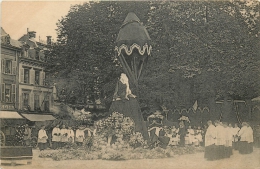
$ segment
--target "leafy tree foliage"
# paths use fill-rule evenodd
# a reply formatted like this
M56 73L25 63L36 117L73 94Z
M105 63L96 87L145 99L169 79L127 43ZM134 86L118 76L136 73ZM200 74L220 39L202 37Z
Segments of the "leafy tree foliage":
M144 89L148 88L152 89L148 96L144 98L146 103L150 102L159 96L160 99L155 100L161 104L168 104L168 107L190 107L197 99L202 104L208 105L211 99L222 99L225 97L229 97L233 99L242 99L255 97L259 92L259 68L259 47L257 25L259 25L259 9L255 8L247 9L249 13L254 13L254 21L250 27L248 19L252 18L243 16L241 4L226 2L156 2L151 4L151 10L149 14L148 30L153 41L153 57L150 57L149 70L153 70L150 75L146 75L143 82ZM150 81L151 78L156 80ZM143 90L145 95L146 90Z
M67 15L58 22L58 43L54 45L50 54L51 58L51 71L56 78L63 79L63 86L66 86L68 90L74 90L77 97L85 102L88 96L92 101L100 97L110 101L112 96L117 78L122 70L115 57L114 50L114 43L120 28L128 12L134 12L146 26L152 40L153 52L149 59L139 84L140 92L140 102L142 106L165 105L170 108L189 107L197 100L202 104L208 105L216 100L229 97L233 99L250 99L260 94L259 71L259 29L259 2L250 3L239 1L230 2L226 1L216 2L205 1L201 2L156 1L152 2L145 1L141 2L118 2L114 1L110 2L101 1L87 3L80 5L73 6ZM65 84L64 79L67 79Z

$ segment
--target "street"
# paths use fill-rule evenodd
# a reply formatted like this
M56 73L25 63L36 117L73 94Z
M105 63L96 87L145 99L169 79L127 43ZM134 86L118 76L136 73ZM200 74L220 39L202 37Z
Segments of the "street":
M173 158L157 159L128 160L124 161L117 161L95 160L89 160L91 161L83 160L76 160L58 161L54 161L49 158L38 158L39 150L33 150L33 154L34 152L32 164L28 165L23 165L9 166L7 165L1 166L1 169L54 169L60 168L65 169L75 168L106 169L135 169L139 168L148 169L156 169L160 168L169 169L187 169L185 168L194 169L240 169L260 169L260 148L254 148L254 152L252 154L244 155L239 154L238 151L233 151L233 155L228 159L219 160L215 161L208 161L204 159L204 153L200 153L183 155L177 156ZM54 151L52 150L45 150L48 151Z

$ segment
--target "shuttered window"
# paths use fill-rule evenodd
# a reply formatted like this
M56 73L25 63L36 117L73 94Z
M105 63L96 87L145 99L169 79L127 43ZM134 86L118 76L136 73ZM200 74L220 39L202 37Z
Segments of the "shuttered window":
M40 82L40 71L36 70L35 71L35 85L41 85Z
M26 108L27 108L29 104L29 93L23 93L22 96L22 100L23 106L21 107Z
M12 84L12 90L11 97L11 101L15 103L16 101L16 85L14 84Z
M4 74L5 72L5 60L3 58L1 61L2 70L1 70Z
M39 96L40 95L36 94L34 96L34 110L39 110L40 108Z
M5 83L2 83L1 86L1 101L5 101Z
M11 102L11 84L5 84L4 95L4 102Z
M20 74L19 72L20 76L20 83L24 83L24 69L22 67L20 70Z
M16 65L17 67L16 63L18 63L16 61L12 61L12 74L15 75L16 75L16 72L17 68Z
M44 101L44 111L49 112L49 96L45 96Z
M30 76L30 70L28 69L24 69L24 81L22 82L27 83L29 83L30 78L29 74Z
M28 80L30 80L30 84L35 84L35 71L32 69L30 69L30 76L29 74L30 79Z
M45 84L46 86L45 79L45 72L42 72L41 75L41 79L43 87Z

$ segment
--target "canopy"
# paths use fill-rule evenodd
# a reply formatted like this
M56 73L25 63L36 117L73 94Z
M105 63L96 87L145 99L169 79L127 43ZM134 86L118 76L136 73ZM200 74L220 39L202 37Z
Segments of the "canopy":
M127 16L124 21L120 29L118 36L116 40L116 44L115 48L116 54L124 70L130 81L131 82L138 88L138 81L140 77L143 67L144 62L151 53L152 48L150 44L151 39L146 29L142 24L139 19L135 14L131 12Z
M17 113L19 112L12 111L0 111L0 119L22 119L24 118Z
M28 114L22 113L21 115L27 119L31 121L42 121L55 120L55 117L51 116L53 115L39 114Z
M149 35L146 29L142 24L139 19L135 14L131 12L127 16L124 21L120 29L118 36L116 40L116 45L115 49L117 52L118 57L120 55L122 50L126 50L125 51L127 55L131 55L134 49L136 48L139 52L140 55L144 55L146 51L148 55L150 55L151 49L150 42L151 40Z

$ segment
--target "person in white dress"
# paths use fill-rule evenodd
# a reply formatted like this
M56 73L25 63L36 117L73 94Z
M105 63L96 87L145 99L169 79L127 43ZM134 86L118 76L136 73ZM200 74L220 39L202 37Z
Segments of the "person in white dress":
M43 125L42 124L41 128L38 133L38 144L40 151L42 151L47 148L47 141L48 137L47 134L45 130L45 126Z
M225 149L224 144L225 146L225 139L226 141L225 137L226 135L224 131L226 130L224 128L222 122L220 122L217 120L215 121L216 129L216 141L215 145L217 146L216 158L218 159L222 159L225 158Z
M179 134L178 136L179 128L176 128L174 125L172 129L173 144L174 146L175 144L175 146L179 144L180 138Z
M192 127L190 125L187 130L187 133L185 139L185 144L190 145L192 145L194 141L194 129L190 128Z
M54 149L58 149L60 146L61 136L61 132L59 126L60 125L56 125L56 126L57 127L53 128L52 133L52 148Z
M238 141L239 143L238 137L238 133L240 129L241 128L239 128L237 123L235 123L233 130L233 141L232 146L234 150L238 150Z
M82 146L85 139L84 132L85 127L83 126L79 126L79 127L76 131L76 135L75 140L77 144L77 145Z
M67 142L68 144L68 130L67 130L65 125L62 125L61 134L61 145L63 148L66 144Z
M68 131L68 142L70 143L74 143L74 137L75 135L73 130L71 126L69 126L68 129L67 133Z
M204 158L207 158L205 159L212 161L210 160L215 160L216 158L216 148L215 144L216 140L215 142L216 134L216 127L213 125L211 120L207 121L208 127L205 134L205 147Z
M249 154L253 152L253 131L249 124L245 122L243 122L242 125L242 127L238 133L238 135L240 138L239 146L238 149L240 154Z
M194 141L195 146L200 146L201 145L203 141L202 136L202 131L200 126L197 126L199 127L195 130Z
M225 122L223 122L223 126L224 128L223 132L225 133L225 137L223 138L225 138L224 151L224 156L225 158L229 158L232 154L232 146L233 134L233 130L232 125L230 126L231 125L227 126L229 125Z

